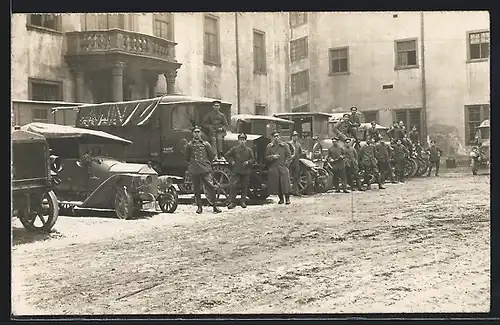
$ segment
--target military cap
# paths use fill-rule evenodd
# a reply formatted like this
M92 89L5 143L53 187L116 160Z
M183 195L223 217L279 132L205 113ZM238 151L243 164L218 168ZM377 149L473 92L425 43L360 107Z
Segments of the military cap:
M347 113L343 114L343 117L349 117L349 115L350 114Z
M340 139L336 136L332 137L332 140L338 141Z
M247 139L247 135L243 133L242 133L238 135L238 139L245 139L246 140Z
M372 126L373 125L376 125L376 121L371 121Z
M280 133L280 132L276 130L272 132L271 135L272 136L279 135Z
M298 132L297 131L293 131L291 135L294 136L298 136Z
M214 104L221 104L221 101L219 100L215 100L211 103Z
M317 140L320 138L316 135L313 135L312 138L313 140Z
M192 132L201 132L201 128L197 126L195 126L192 130Z
M357 107L354 106L350 108L350 111L357 111Z

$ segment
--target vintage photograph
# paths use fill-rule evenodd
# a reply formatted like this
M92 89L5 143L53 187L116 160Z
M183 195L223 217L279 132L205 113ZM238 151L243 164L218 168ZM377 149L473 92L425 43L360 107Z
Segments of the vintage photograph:
M274 12L38 13L11 14L11 82L12 316L46 315L260 314L475 313L490 312L490 19L488 11Z

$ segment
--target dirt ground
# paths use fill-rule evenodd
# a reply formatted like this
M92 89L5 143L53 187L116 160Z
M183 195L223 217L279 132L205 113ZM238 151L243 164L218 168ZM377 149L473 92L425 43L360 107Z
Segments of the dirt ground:
M365 193L341 194L330 193L293 199L290 206L271 204L226 210L216 216L208 210L202 215L194 214L195 206L181 205L175 214L162 214L147 218L125 221L107 217L60 217L53 233L47 236L31 236L14 220L12 257L13 277L13 312L19 315L42 314L132 314L221 313L315 313L488 312L490 305L490 176L472 176L469 170L445 171L438 177L412 179L404 184L388 184L386 190L374 190Z

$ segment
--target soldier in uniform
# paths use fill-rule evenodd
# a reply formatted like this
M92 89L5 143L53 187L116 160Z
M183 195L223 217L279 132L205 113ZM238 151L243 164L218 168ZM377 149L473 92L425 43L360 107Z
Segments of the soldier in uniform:
M223 141L226 134L226 128L228 127L228 123L224 114L220 111L220 107L221 101L217 100L213 102L213 111L212 111L206 115L203 124L207 131L211 144L215 151L216 156L219 160L223 157L222 153L223 147Z
M296 196L300 196L298 189L299 184L300 180L300 160L299 160L302 155L302 148L300 143L298 140L298 132L293 130L291 137L292 138L290 142L294 149L294 153L291 159L289 170L291 174L292 182L292 195Z
M357 133L358 129L361 124L361 120L359 115L357 111L358 111L357 107L354 106L350 108L351 113L349 116L350 126L348 132L351 137L355 139L356 142L358 142L358 138Z
M315 134L312 138L313 143L312 150L312 157L311 155L312 160L319 160L323 158L323 148L320 142L319 141L319 137L316 135Z
M406 160L409 155L409 151L408 150L402 143L401 139L397 139L394 148L394 156L395 164L396 176L396 180L401 183L404 183L404 172Z
M219 213L222 211L217 207L216 194L217 187L212 182L210 174L212 170L211 163L214 158L214 154L209 142L201 140L201 128L195 127L193 130L193 140L187 143L185 151L185 157L188 162L188 170L192 177L193 186L195 197L195 201L198 207L196 213L201 214L202 212L202 203L201 198L202 184L206 187L213 203L213 213Z
M400 121L399 123L399 127L405 136L407 134L407 130L406 126L405 126L403 121Z
M391 183L396 183L393 174L390 162L390 152L391 148L382 140L380 139L375 143L376 151L376 157L378 162L378 166L381 177L381 183L384 184L385 182L385 176L388 175Z
M413 126L411 130L408 134L408 137L410 141L414 144L417 144L415 143L419 142L419 132L417 130L416 126Z
M290 175L288 167L291 161L291 154L288 145L282 142L278 130L272 133L273 141L267 145L265 155L266 159L270 162L268 174L268 189L270 194L278 194L279 200L278 204L284 204L282 203L290 204L290 192L291 188L290 179ZM286 202L282 199L285 197Z
M443 152L440 148L436 146L436 142L433 140L431 140L431 144L428 150L429 150L430 156L429 161L430 159L430 163L428 171L427 176L430 176L433 167L435 166L436 168L435 176L439 176L440 158Z
M370 179L370 175L372 175L376 178L378 185L379 189L385 189L382 184L377 164L376 153L376 149L371 138L367 138L365 145L361 147L359 155L360 157L360 163L363 169L364 173L364 182L367 186L367 189L371 189Z
M233 209L236 205L236 197L238 186L241 185L241 199L240 203L242 208L246 208L246 200L250 178L251 170L252 166L255 161L253 151L246 144L247 138L246 134L238 134L238 144L233 147L227 152L225 156L229 161L232 168L231 184L230 189L230 196L231 202L228 207L228 209Z
M369 137L373 139L375 141L377 141L382 138L379 131L376 127L376 123L375 121L371 121L371 127L365 131L365 139Z
M343 181L342 182L343 193L350 193L347 189L347 181L345 164L344 157L344 151L342 147L338 144L339 137L332 137L332 146L328 150L328 159L332 166L333 171L334 183L336 189L335 192L340 193L339 181Z
M397 122L398 121L394 121L393 126L389 129L387 133L391 140L394 140L403 139L404 135L403 131L400 128Z
M337 122L333 127L334 132L336 132L338 137L340 140L345 142L345 140L350 129L350 115L346 113L347 114L344 114L342 119Z
M361 186L361 184L358 167L358 155L356 149L351 145L353 141L349 138L345 140L345 145L344 152L346 167L346 172L347 180L350 185L352 191L356 187L360 191L365 191Z

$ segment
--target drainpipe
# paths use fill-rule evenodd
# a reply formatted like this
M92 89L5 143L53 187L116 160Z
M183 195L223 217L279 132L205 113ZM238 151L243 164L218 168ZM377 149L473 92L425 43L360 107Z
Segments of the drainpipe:
M236 68L237 94L237 105L238 105L237 109L237 113L240 114L241 110L240 89L240 74L239 53L239 45L238 24L238 12L235 12L235 26L236 56Z
M424 27L424 11L420 12L421 42L420 52L422 65L421 80L422 107L422 116L423 122L422 137L425 142L427 138L427 112L426 89L426 81L425 58L425 50Z

